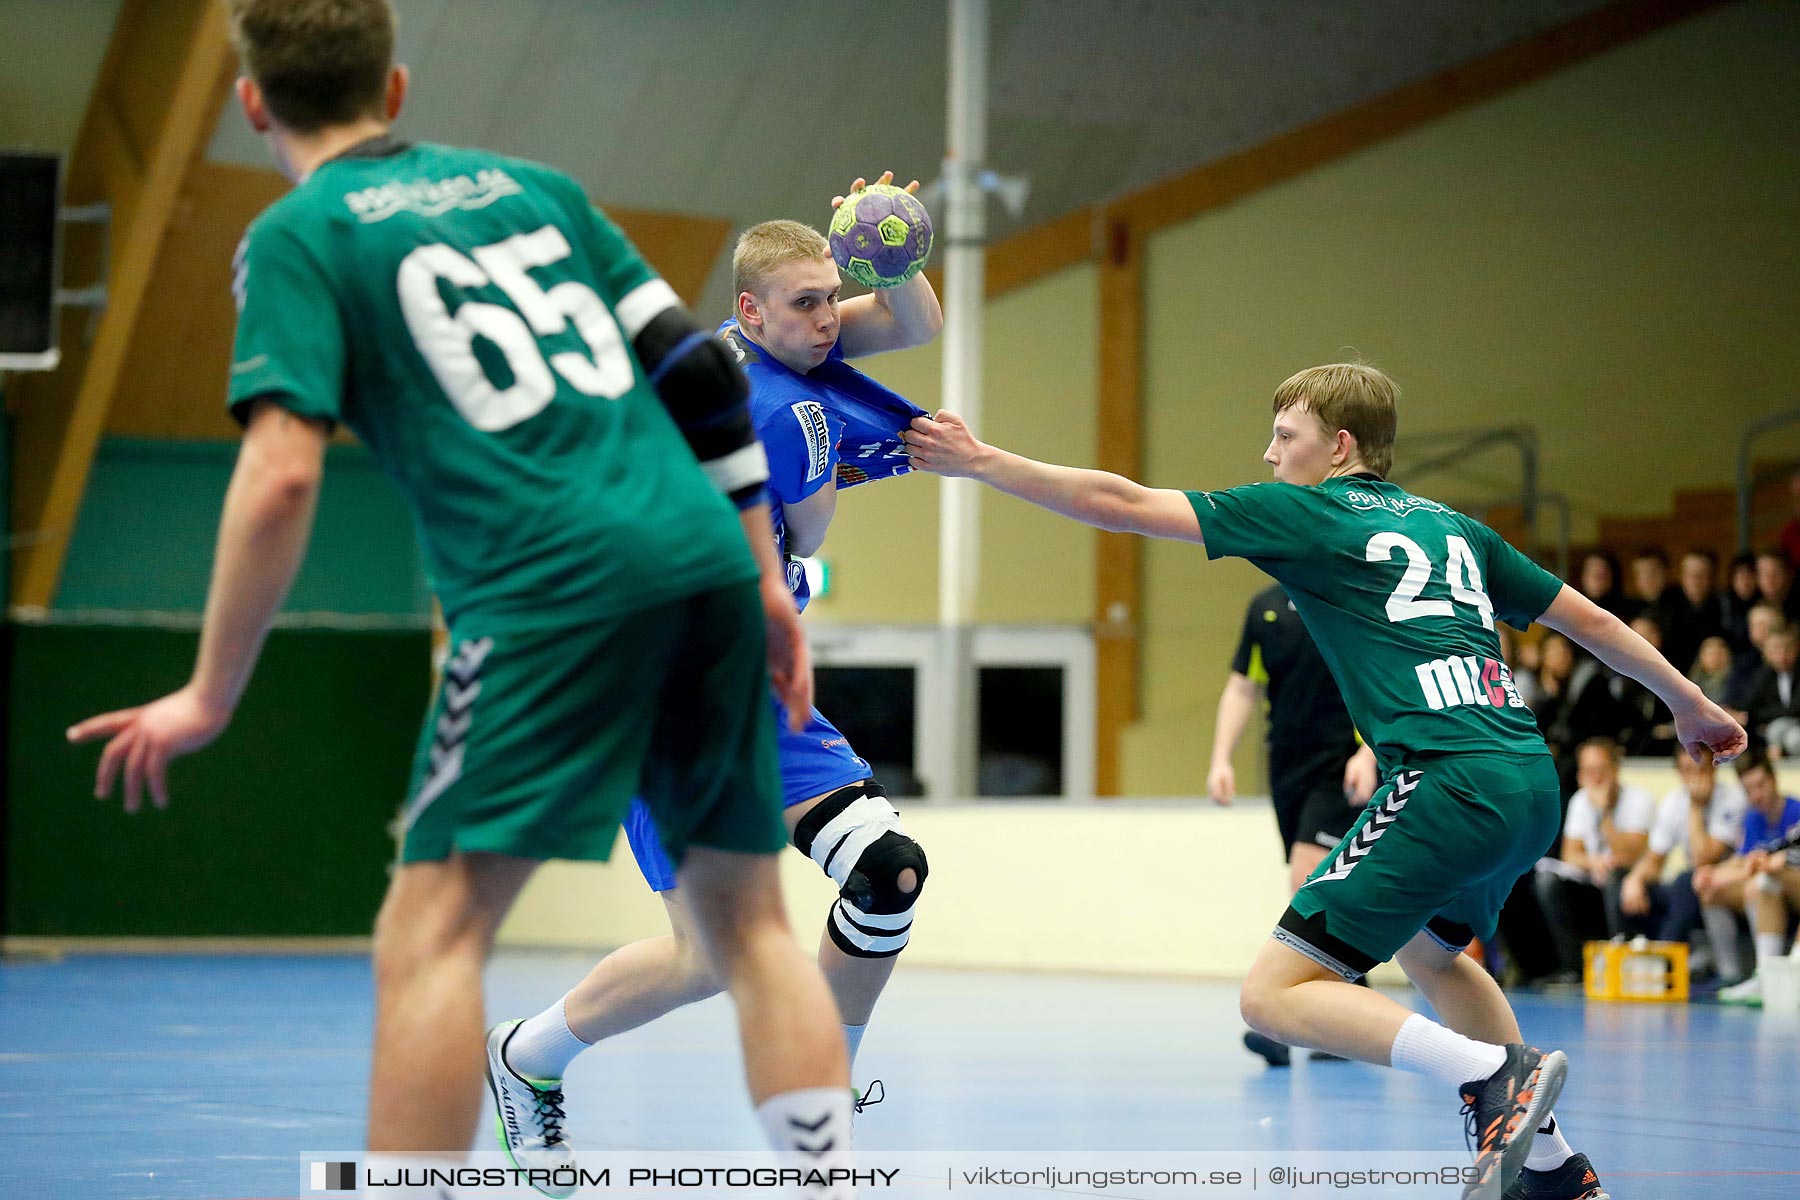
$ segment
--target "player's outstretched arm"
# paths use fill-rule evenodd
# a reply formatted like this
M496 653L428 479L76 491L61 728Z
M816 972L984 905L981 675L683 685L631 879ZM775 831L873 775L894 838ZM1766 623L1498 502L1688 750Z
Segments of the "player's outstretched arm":
M145 786L158 808L167 806L166 768L174 757L202 748L223 732L249 680L264 639L303 559L314 518L329 431L324 423L301 418L265 400L254 406L225 500L196 666L190 681L178 691L146 705L95 717L73 726L66 736L75 743L109 738L96 771L96 797L106 798L123 771L126 811L137 812Z
M1703 751L1710 750L1719 763L1730 761L1745 750L1748 738L1742 726L1724 709L1704 696L1699 687L1682 675L1634 630L1573 588L1565 585L1539 620L1589 650L1606 665L1646 686L1666 704L1675 718L1677 741L1699 762Z
M920 346L934 339L945 325L940 302L923 271L903 284L844 301L839 306L840 328L838 341L845 357L854 358ZM875 181L881 185L892 184L893 171L886 171ZM866 186L866 179L858 178L848 190L852 194ZM920 182L915 179L904 187L908 193L916 192ZM845 196L835 196L830 203L834 210L844 202Z
M973 478L1006 493L1097 528L1200 543L1204 540L1193 507L1183 492L1170 489L1152 489L1113 473L1043 463L979 442L958 415L941 409L934 418L916 418L904 436L914 466L940 475Z

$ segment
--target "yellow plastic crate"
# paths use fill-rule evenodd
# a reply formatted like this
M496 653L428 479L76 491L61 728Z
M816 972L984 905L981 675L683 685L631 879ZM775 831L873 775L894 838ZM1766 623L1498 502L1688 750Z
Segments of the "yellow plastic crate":
M1640 938L1628 943L1612 941L1587 943L1584 949L1584 983L1588 999L1648 1002L1686 1002L1689 997L1688 944L1680 942L1650 941Z

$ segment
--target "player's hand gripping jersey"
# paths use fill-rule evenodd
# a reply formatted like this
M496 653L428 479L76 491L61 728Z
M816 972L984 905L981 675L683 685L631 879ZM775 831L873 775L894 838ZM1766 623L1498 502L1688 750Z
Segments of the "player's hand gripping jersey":
M1274 481L1211 492L1189 492L1210 557L1244 557L1282 583L1332 671L1358 729L1373 746L1387 775L1418 754L1455 752L1541 754L1545 744L1501 657L1496 618L1522 630L1547 609L1563 585L1476 520L1371 475L1354 475L1304 487Z
M839 489L911 471L901 434L924 410L850 366L836 344L823 363L802 375L767 354L739 332L735 321L727 320L716 331L750 379L752 420L769 456L771 515L779 554L788 559L788 541L783 506L808 499L834 478ZM787 559L787 579L798 606L803 612L811 595L801 564Z
M744 423L743 446L696 469L696 453L708 457L659 400L656 385L688 355L684 345L656 346L657 324L677 309L674 294L569 178L546 168L476 150L376 139L329 161L253 223L240 250L236 283L240 314L229 398L240 417L249 401L265 397L303 416L344 422L362 439L407 496L418 524L428 575L451 623L473 616L487 629L576 625L756 577L727 493L761 484L761 454Z

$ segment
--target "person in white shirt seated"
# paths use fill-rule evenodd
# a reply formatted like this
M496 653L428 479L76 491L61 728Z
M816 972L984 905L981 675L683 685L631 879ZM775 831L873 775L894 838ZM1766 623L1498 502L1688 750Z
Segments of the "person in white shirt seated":
M1577 756L1577 790L1570 800L1565 816L1559 859L1540 859L1533 883L1556 945L1563 978L1579 978L1582 962L1582 948L1585 941L1605 939L1623 932L1620 898L1624 881L1646 851L1657 808L1655 797L1644 789L1620 782L1619 769L1624 754L1617 740L1596 736L1581 743Z
M1729 858L1742 839L1747 800L1744 791L1729 773L1718 773L1709 754L1699 763L1678 747L1673 758L1681 781L1662 798L1648 836L1648 847L1624 879L1619 894L1622 931L1632 936L1643 934L1664 941L1686 941L1703 920L1702 905L1693 883L1695 869L1712 866ZM1720 907L1705 917L1715 970L1725 979L1743 978L1744 972L1736 918L1730 910ZM1683 871L1665 885L1661 882L1670 855L1679 849L1687 862Z

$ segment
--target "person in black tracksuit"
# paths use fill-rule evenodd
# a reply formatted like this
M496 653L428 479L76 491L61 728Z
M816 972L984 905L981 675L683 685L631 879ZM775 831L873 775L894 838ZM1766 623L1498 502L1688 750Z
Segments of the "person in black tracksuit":
M1290 866L1290 891L1297 891L1312 871L1349 830L1378 781L1373 752L1358 743L1354 726L1326 663L1283 589L1274 584L1255 596L1248 607L1241 636L1220 701L1207 788L1215 803L1229 804L1237 789L1231 757L1262 695L1268 707L1269 787L1284 855ZM1277 1067L1289 1063L1289 1048L1252 1031L1245 1033L1245 1044Z

